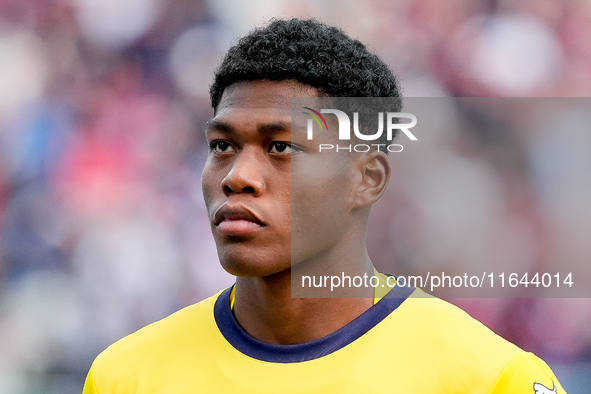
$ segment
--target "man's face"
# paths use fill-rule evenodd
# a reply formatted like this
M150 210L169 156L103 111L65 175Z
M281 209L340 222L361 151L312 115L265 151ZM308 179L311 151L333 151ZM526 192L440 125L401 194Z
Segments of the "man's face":
M222 266L229 272L237 276L260 277L271 275L289 269L291 265L313 257L335 246L347 225L347 211L351 193L350 181L355 177L352 155L318 152L318 143L333 143L336 136L322 135L320 140L310 141L306 139L305 122L292 129L291 97L317 97L317 89L294 82L253 81L234 84L225 90L214 118L209 122L206 133L210 148L202 179L203 190L212 230Z

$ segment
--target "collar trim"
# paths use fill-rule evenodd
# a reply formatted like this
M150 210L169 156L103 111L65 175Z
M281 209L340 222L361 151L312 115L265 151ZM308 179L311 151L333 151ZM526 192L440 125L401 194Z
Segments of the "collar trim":
M214 315L216 323L221 333L230 344L239 351L248 356L263 361L278 363L291 363L308 361L328 355L348 345L372 329L405 301L416 288L410 286L404 287L396 286L378 302L365 312L347 325L329 335L310 342L292 345L283 345L271 344L255 339L243 330L236 320L230 307L230 294L234 286L232 286L221 293L214 306Z

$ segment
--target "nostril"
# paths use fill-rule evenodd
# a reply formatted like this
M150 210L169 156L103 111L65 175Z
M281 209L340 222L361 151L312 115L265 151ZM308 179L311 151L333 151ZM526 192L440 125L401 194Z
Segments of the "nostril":
M240 189L240 192L247 193L255 193L255 188L251 186L245 186ZM224 185L223 187L225 195L226 194L230 194L235 193L234 189L233 189L227 185Z

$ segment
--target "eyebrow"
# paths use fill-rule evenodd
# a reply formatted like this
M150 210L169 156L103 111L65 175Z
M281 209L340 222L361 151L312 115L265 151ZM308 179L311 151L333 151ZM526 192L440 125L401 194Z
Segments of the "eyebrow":
M262 134L271 134L279 132L287 131L291 130L291 122L274 122L272 123L264 123L257 126L257 131ZM215 130L223 132L229 134L235 134L239 131L232 125L226 122L220 121L214 119L206 123L206 130Z

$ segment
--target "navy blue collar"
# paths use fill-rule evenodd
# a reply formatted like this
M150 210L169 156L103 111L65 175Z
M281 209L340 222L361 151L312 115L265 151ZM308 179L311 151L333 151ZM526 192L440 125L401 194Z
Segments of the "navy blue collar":
M410 286L406 287L396 286L377 303L350 323L333 333L319 339L306 343L291 345L280 345L263 342L252 337L244 331L237 322L230 308L230 297L231 287L222 292L216 301L214 309L214 316L218 327L225 339L235 348L241 352L253 358L264 361L278 363L291 363L307 361L322 357L343 348L363 335L380 322L408 298L415 288Z

